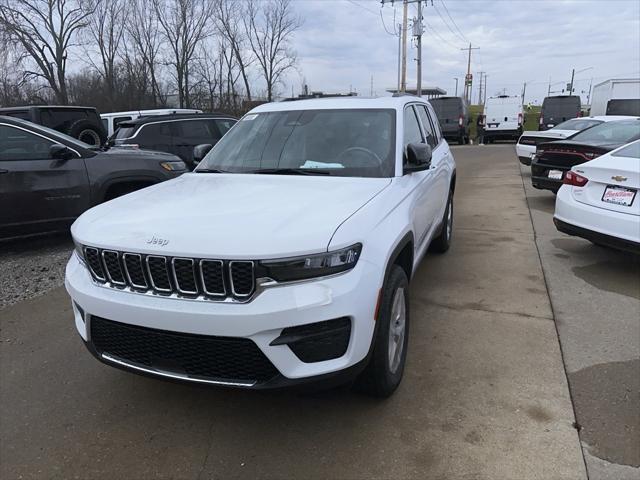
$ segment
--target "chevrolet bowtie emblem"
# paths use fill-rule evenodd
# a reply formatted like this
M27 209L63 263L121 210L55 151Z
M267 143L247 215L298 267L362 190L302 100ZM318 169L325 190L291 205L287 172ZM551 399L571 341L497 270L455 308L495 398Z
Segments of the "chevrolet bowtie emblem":
M611 179L618 182L622 182L627 180L627 177L623 177L623 176L618 175L616 176L612 176Z

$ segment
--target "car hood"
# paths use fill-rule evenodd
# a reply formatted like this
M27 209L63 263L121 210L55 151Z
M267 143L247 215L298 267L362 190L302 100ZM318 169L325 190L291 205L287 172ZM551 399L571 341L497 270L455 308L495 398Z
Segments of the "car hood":
M325 251L335 231L341 224L391 183L391 178L355 178L345 177L242 174L190 173L173 180L161 183L102 204L84 213L72 226L73 238L81 244L142 253L160 253L170 256L185 256L230 259L263 259Z
M110 158L118 157L119 158L130 158L134 159L137 158L144 159L142 158L156 159L159 161L173 161L180 160L180 158L170 153L150 150L129 148L125 148L111 147L111 148L97 152L98 155Z

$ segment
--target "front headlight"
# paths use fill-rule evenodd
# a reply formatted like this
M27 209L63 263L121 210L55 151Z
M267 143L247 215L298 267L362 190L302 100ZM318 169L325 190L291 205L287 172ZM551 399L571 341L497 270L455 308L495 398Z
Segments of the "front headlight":
M168 171L185 171L187 168L185 163L181 161L165 161L160 163L160 166L164 169Z
M331 275L349 270L355 267L361 252L362 244L355 244L347 248L325 253L291 258L265 261L260 262L260 266L264 269L264 275L279 282L293 281L325 276Z
M81 244L74 240L74 247L75 245L74 251L81 263L86 264L86 260L85 260L83 247Z

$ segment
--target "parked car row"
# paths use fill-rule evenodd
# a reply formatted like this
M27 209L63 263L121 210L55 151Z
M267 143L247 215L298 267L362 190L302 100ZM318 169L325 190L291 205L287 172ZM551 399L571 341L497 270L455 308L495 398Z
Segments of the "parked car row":
M549 130L540 132L524 132L516 147L517 156L524 165L531 165L531 182L535 188L549 190L557 194L554 222L559 231L585 238L597 244L640 253L640 200L636 199L640 184L640 117L618 116L602 116L571 119Z

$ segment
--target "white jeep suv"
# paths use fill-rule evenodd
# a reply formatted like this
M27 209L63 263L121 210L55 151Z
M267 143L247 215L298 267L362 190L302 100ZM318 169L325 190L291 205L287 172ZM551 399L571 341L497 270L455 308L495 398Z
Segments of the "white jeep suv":
M407 349L409 325L408 281L428 248L444 253L451 244L455 163L430 104L416 97L405 96L374 99L319 99L261 105L246 115L202 159L196 171L97 206L81 216L71 227L76 249L66 268L66 287L72 299L76 327L91 353L106 364L143 374L198 383L251 388L271 388L311 382L341 383L357 376L356 384L373 395L390 396L402 379Z

